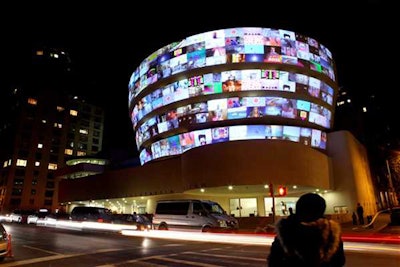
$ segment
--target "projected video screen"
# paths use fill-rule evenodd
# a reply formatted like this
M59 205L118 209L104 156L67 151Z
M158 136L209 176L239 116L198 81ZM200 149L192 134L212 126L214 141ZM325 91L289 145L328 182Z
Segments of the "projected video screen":
M294 65L312 70L324 74L334 81L335 79L334 64L331 52L323 45L319 43L314 39L286 30L266 28L232 28L230 29L219 30L198 34L168 45L156 51L146 58L132 74L128 85L131 97L132 98L139 94L144 88L151 84L175 74L183 72L187 70L228 63L259 62L285 64Z
M248 69L246 70L232 70L195 76L180 80L158 89L140 99L134 107L132 114L132 121L135 127L140 120L147 114L152 111L167 105L193 97L223 93L246 91L278 91L294 93L299 96L304 95L319 99L331 106L333 103L334 92L333 88L321 80L301 74L292 73L285 71L258 69ZM322 126L326 127L326 122Z
M331 111L323 106L307 101L287 98L266 96L262 97L237 97L216 99L212 99L205 102L194 103L180 107L150 118L138 126L136 130L136 142L139 148L141 144L150 138L162 133L190 125L200 124L204 123L240 119L250 119L274 116L290 119L309 122L323 127L329 129L331 124Z
M318 130L308 128L282 125L237 125L239 126L219 127L215 128L198 130L184 133L166 138L153 143L151 147L143 149L140 153L140 160L142 164L152 160L174 155L178 155L196 147L218 143L231 141L264 139L269 140L285 140L300 143L307 146L322 149L326 148L327 137L325 132Z
M232 28L201 33L167 45L154 52L139 64L130 77L128 101L129 111L142 164L154 160L182 154L193 148L225 142L235 142L245 140L264 140L268 142L275 140L294 142L322 150L326 150L327 132L333 126L333 115L338 87L335 76L335 67L331 52L315 39L288 30L265 28Z

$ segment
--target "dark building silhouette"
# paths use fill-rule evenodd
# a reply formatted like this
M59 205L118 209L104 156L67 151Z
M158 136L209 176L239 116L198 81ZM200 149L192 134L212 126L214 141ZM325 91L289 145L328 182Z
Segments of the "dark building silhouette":
M0 173L0 212L9 212L15 209L33 209L46 208L54 211L58 206L58 182L54 175L54 171L65 166L67 160L79 157L93 155L102 150L104 121L104 112L102 108L89 103L77 96L72 95L75 82L71 69L71 61L68 53L60 49L50 48L37 48L32 50L32 64L31 75L18 81L19 85L14 88L3 90L0 100L0 160L1 164Z
M353 93L350 89L340 88L337 103L335 125L335 130L348 130L366 147L373 180L378 196L378 207L387 207L398 203L400 196L400 175L398 165L400 157L400 127L396 113L396 97L388 97L388 92L382 89L383 85L376 87L372 85L373 89L365 85L365 91L361 94Z

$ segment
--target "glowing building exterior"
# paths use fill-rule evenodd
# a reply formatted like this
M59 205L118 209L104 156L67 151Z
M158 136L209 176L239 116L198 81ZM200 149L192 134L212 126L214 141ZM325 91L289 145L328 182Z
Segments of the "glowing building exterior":
M165 46L148 56L133 73L129 82L129 109L142 166L98 175L96 182L105 184L114 176L114 184L123 183L125 187L109 188L107 192L89 192L90 199L100 199L104 205L120 210L125 207L103 201L109 198L128 197L133 199L126 203L131 210L153 213L155 200L163 198L200 198L216 200L230 213L236 216L269 216L272 206L270 192L272 184L276 195L278 186L287 187L287 195L278 196L276 210L277 215L285 215L290 207L294 207L298 196L305 192L320 192L328 201L327 212L333 214L351 214L357 202L362 202L368 214L375 211L375 198L365 150L349 132L331 132L338 90L334 60L328 48L314 39L291 31L266 28L231 28L201 33ZM65 201L83 200L79 192L73 192L72 188L82 188L88 182L81 181L63 181L64 190L61 194ZM123 174L130 179L118 178Z

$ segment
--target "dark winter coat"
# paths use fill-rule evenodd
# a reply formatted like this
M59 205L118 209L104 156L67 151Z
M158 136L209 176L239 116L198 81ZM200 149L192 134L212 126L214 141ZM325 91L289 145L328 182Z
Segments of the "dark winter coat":
M277 235L272 244L268 258L268 266L271 267L318 267L340 267L345 265L345 258L341 236L340 225L334 221L323 218L310 222L300 222L294 214L287 218L279 221L276 228Z

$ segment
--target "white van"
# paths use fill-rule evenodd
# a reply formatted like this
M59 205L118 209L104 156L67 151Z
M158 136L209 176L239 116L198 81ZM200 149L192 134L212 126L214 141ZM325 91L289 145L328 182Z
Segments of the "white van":
M238 229L238 220L235 218L226 214L222 207L218 203L207 200L184 199L180 200L162 200L157 202L155 212L153 218L153 223L154 229L163 230L184 230L201 230L202 232L217 231L234 231Z

